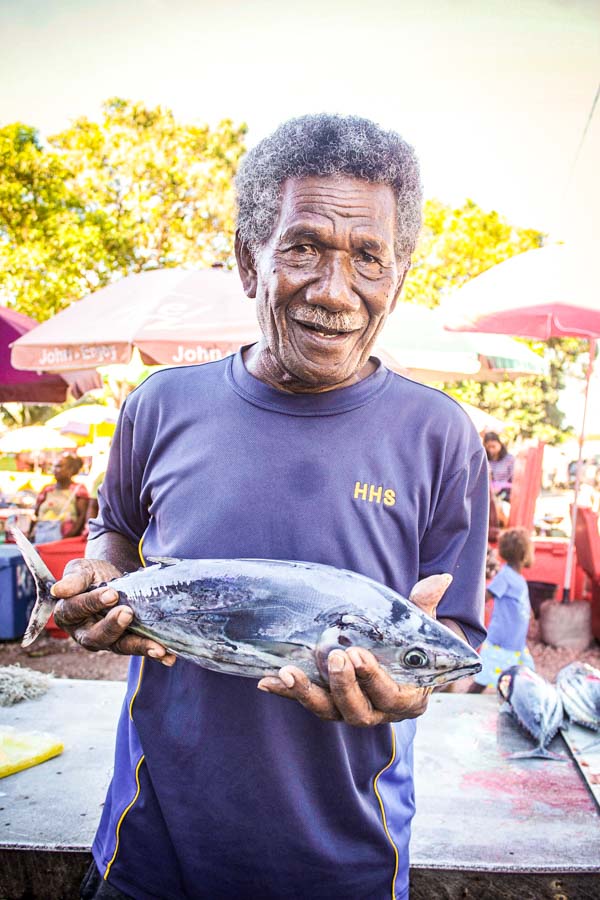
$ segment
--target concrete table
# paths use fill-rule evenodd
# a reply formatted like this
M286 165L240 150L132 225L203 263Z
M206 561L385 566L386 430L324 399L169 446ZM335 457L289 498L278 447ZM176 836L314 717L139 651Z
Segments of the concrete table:
M479 900L495 898L522 900L600 898L600 816L593 798L560 735L553 740L550 749L568 757L564 763L539 759L509 760L507 755L535 746L510 715L501 711L495 695L436 694L431 697L428 711L419 722L415 747L415 786L417 805L411 848L411 900L469 897Z
M431 698L429 710L419 723L415 752L415 777L418 811L412 831L411 900L489 900L513 898L520 900L580 900L600 897L600 818L592 798L572 760L560 763L537 760L506 760L507 753L532 746L508 716L499 715L496 697L437 694ZM0 709L0 725L9 724L27 730L51 731L65 742L63 755L0 781L0 897L6 900L77 897L77 885L90 859L89 852L111 774L115 726L125 691L125 683L56 680L43 698ZM561 737L556 738L551 749L568 754Z

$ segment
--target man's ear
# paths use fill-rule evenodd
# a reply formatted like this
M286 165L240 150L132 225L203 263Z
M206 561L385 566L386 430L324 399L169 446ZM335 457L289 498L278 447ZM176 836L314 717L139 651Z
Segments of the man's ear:
M411 265L411 260L410 257L406 264L403 272L398 283L394 297L391 304L389 312L393 312L397 304L404 282Z
M245 294L250 298L255 298L257 289L257 274L253 256L247 244L242 240L238 229L235 236L235 253L239 273Z

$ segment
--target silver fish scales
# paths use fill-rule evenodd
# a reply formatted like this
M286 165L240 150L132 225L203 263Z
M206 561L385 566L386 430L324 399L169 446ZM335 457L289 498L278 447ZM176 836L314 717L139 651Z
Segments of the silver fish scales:
M559 670L557 678L557 687L566 713L571 721L597 732L600 731L600 670L587 663L576 661ZM594 749L600 745L600 739L595 739L581 748L582 752Z
M536 747L531 750L511 754L508 758L513 759L538 757L562 761L566 761L566 757L549 751L547 747L556 734L563 721L563 709L561 700L555 687L526 666L512 666L502 672L499 676L497 688L501 698L508 704L511 713L520 725L536 742Z
M288 662L302 668L313 681L327 684L327 657L334 648L367 647L396 681L431 686L448 683L481 670L478 655L450 629L423 613L418 607L388 587L359 574L316 563L261 559L182 560L162 558L150 560L153 564L108 582L119 593L119 603L130 606L135 616L128 630L156 640L180 657L217 672L256 678L275 673ZM29 645L42 630L56 602L49 592L54 580L28 539L13 529L16 541L37 584L38 597L22 644Z
M560 669L557 678L557 688L560 694L566 713L573 722L596 731L600 731L600 670L587 663L576 661Z

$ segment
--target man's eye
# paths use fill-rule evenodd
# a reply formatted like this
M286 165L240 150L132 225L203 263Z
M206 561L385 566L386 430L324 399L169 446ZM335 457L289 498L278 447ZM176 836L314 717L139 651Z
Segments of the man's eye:
M366 251L359 251L358 258L360 262L368 264L379 264L380 261L372 255Z
M292 252L298 253L300 255L313 255L316 251L314 246L309 244L297 244L290 248Z

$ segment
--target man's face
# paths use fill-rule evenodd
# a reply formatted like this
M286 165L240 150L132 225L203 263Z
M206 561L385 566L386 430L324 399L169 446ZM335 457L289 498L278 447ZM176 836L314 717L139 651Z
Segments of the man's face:
M348 177L308 177L284 182L280 214L270 239L257 253L254 261L255 279L246 292L257 299L257 314L270 355L270 380L289 390L322 391L350 384L369 373L368 356L387 316L394 307L406 269L400 269L394 251L396 201L391 187Z

